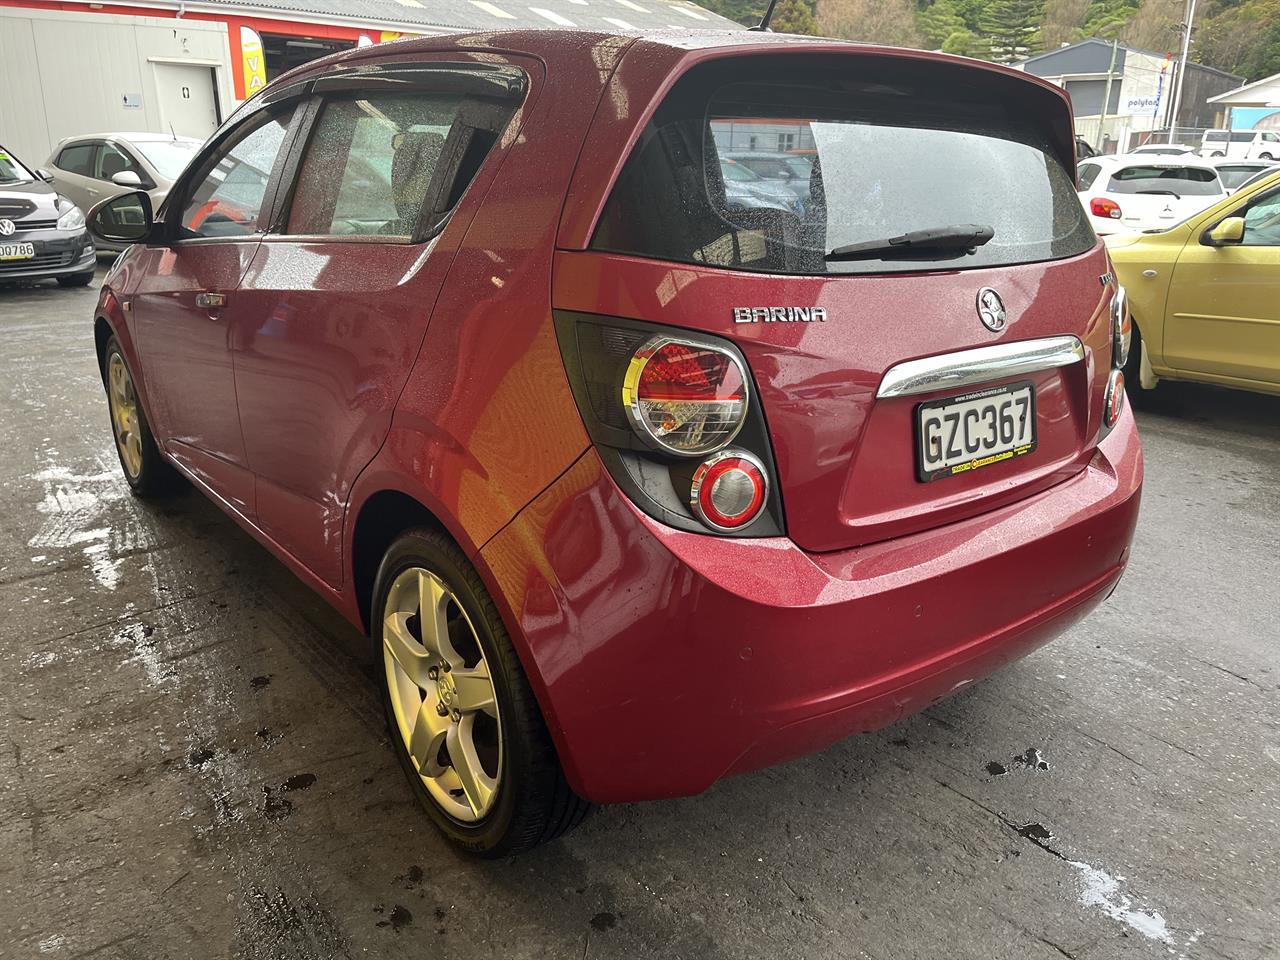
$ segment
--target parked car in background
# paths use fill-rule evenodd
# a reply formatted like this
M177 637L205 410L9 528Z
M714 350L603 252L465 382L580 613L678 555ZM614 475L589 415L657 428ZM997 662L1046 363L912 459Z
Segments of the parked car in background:
M1195 148L1179 144L1159 143L1150 143L1132 149L1125 155L1132 156L1148 156L1152 155L1163 156L1174 156L1191 155L1195 153Z
M730 200L747 207L771 207L788 210L799 211L801 206L800 198L789 181L767 178L756 173L748 166L725 156L719 160L719 168L724 182L726 194ZM804 194L808 194L808 180Z
M812 162L803 156L778 152L742 152L728 151L721 156L744 167L763 179L777 182L785 185L795 198L803 203L810 199L810 179L813 168Z
M1280 160L1280 133L1272 131L1238 130L1212 129L1205 132L1199 151L1202 157L1228 157L1244 159Z
M84 212L73 201L57 192L49 183L47 171L33 171L22 163L16 155L0 144L0 281L56 279L60 286L83 286L92 281L96 267L95 247L86 229Z
M1209 162L1216 169L1225 189L1228 194L1234 193L1239 188L1259 175L1276 168L1276 163L1264 160L1241 160L1229 158L1218 158Z
M1101 235L1127 231L1157 229L1174 224L1223 197L1226 191L1215 169L1209 162L1193 157L1138 157L1122 155L1114 157L1095 157L1078 164L1079 196L1096 231Z
M121 469L138 496L158 494L179 472L371 637L392 746L418 800L449 841L470 853L499 857L554 837L581 820L587 804L681 796L919 711L1062 633L1112 592L1126 568L1143 482L1142 450L1122 385L1129 319L1104 250L1075 197L1070 102L1064 90L1018 70L956 57L779 34L693 32L617 37L563 29L438 36L350 50L291 71L241 107L201 150L155 217L144 191L105 200L89 217L106 240L134 243L107 275L92 321ZM737 163L717 154L729 127L764 137L781 126L812 135L814 198L804 211L740 200Z
M1099 151L1095 148L1086 140L1082 136L1076 135L1075 138L1076 156L1078 160L1082 160L1099 155Z
M86 211L102 200L126 191L142 189L150 195L154 208L159 208L172 184L194 155L202 141L187 137L146 133L114 133L65 138L56 146L46 165L57 188Z
M1107 246L1117 274L1127 290L1134 324L1133 345L1125 374L1127 387L1134 393L1153 388L1161 378L1195 380L1280 395L1280 298L1277 294L1277 279L1280 275L1280 170L1275 170L1163 232L1107 237Z

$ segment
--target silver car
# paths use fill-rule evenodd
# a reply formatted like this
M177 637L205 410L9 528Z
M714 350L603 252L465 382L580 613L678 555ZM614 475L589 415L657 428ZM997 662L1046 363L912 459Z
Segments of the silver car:
M45 166L56 188L86 212L106 198L132 190L146 190L150 195L154 209L158 208L171 186L203 142L192 138L150 133L109 133L66 138L58 143Z

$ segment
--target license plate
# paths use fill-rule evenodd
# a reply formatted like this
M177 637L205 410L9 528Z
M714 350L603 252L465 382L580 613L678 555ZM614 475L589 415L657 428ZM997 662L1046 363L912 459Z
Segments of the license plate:
M1027 381L920 404L917 408L917 475L921 483L954 476L1024 456L1034 451L1037 444L1035 394L1033 383Z
M17 260L34 258L35 254L34 245L29 242L24 243L6 243L0 244L0 260Z

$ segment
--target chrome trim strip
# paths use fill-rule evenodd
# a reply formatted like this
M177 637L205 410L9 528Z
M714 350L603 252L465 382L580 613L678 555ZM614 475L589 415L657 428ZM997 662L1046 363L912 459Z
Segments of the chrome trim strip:
M1084 348L1079 338L1074 336L1058 336L1032 340L992 345L900 363L890 368L884 376L876 394L877 398L920 395L941 390L961 388L991 381L1070 365L1085 358Z

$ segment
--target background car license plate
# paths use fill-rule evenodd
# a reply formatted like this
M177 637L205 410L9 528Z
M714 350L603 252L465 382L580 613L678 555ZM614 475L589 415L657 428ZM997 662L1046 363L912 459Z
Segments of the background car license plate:
M0 260L16 260L33 258L35 254L33 243L26 243L12 243L0 244Z
M917 408L917 471L919 481L925 482L969 472L1031 453L1036 448L1036 418L1034 385L1027 381L920 404Z

